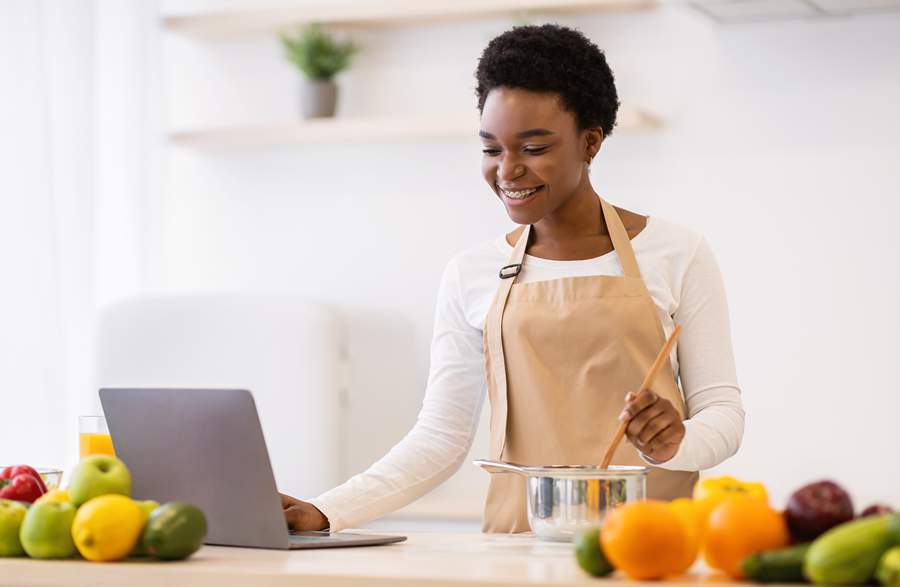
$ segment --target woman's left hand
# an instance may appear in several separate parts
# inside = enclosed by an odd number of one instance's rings
[[[680,413],[669,400],[660,397],[654,392],[648,389],[636,394],[631,392],[627,393],[625,407],[619,417],[620,421],[628,420],[625,434],[644,456],[661,463],[670,460],[676,453],[685,435],[685,428]]]

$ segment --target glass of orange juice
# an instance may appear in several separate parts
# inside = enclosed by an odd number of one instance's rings
[[[105,418],[102,416],[79,416],[79,435],[80,457],[82,458],[87,456],[100,454],[105,455],[115,456],[115,452]]]

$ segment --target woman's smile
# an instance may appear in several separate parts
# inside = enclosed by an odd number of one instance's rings
[[[531,202],[539,194],[544,190],[544,185],[530,188],[506,188],[498,185],[498,190],[508,204],[514,206],[520,206]]]

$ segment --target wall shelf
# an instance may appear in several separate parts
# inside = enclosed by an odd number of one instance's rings
[[[174,131],[168,135],[173,145],[196,148],[240,147],[244,148],[289,145],[341,143],[394,142],[456,138],[470,138],[475,140],[479,122],[476,116],[458,114],[445,116],[345,118],[321,119],[256,126]],[[619,111],[619,120],[615,133],[652,130],[661,126],[659,119],[644,110],[622,107]]]
[[[382,2],[344,6],[323,5],[224,12],[165,17],[162,24],[167,30],[193,38],[205,40],[237,38],[247,36],[272,34],[278,30],[314,22],[333,27],[375,27],[438,23],[448,21],[501,16],[552,13],[582,14],[596,12],[631,11],[655,8],[658,0],[387,0]]]

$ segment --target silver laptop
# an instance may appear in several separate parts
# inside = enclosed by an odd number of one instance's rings
[[[360,534],[345,532],[288,532],[254,400],[250,391],[235,389],[101,389],[99,395],[117,455],[127,464],[132,474],[134,499],[152,499],[159,502],[180,501],[191,503],[202,509],[209,520],[206,544],[279,549],[299,549],[378,545],[404,541],[407,537]]]

